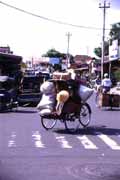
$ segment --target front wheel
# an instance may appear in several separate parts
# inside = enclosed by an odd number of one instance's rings
[[[42,116],[41,117],[41,122],[43,127],[47,130],[52,129],[56,124],[57,120],[53,118],[50,118],[50,119],[46,117]]]
[[[91,109],[89,105],[90,104],[84,103],[81,105],[80,114],[80,122],[83,127],[85,127],[89,125],[91,118]]]

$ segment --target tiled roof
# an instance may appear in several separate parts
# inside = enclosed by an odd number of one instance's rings
[[[87,55],[76,55],[74,58],[75,63],[80,64],[87,64],[92,61],[92,57],[91,57]]]

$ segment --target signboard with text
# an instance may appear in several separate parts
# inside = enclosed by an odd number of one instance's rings
[[[109,46],[109,60],[111,61],[120,59],[119,58],[119,53],[118,40],[114,40],[113,42],[112,40],[112,45]]]

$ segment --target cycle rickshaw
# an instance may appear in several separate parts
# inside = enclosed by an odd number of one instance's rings
[[[112,109],[115,108],[119,108],[120,106],[120,87],[119,87],[115,86],[117,87],[112,87],[109,92],[105,93],[102,92],[102,87],[99,87],[99,89],[96,96],[96,105],[100,108],[108,108]]]
[[[70,97],[64,104],[63,107],[61,114],[58,115],[55,110],[53,112],[46,114],[40,114],[41,122],[43,127],[47,130],[51,129],[56,125],[57,121],[64,123],[65,127],[66,130],[70,132],[76,132],[79,128],[81,124],[83,127],[87,127],[89,125],[91,118],[91,108],[89,104],[87,103],[87,99],[91,96],[92,92],[91,90],[89,97],[86,98],[86,100],[81,100],[78,104],[78,102],[76,103],[73,99],[72,101]],[[58,80],[51,80],[57,82],[62,82],[66,83],[66,80],[60,80],[56,79]],[[72,89],[71,85],[69,85],[69,89],[71,90]]]

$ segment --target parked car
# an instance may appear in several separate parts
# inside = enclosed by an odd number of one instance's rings
[[[0,76],[0,112],[6,110],[11,109],[16,106],[18,105],[16,99],[17,101],[17,90],[15,84],[15,79],[7,76]]]

